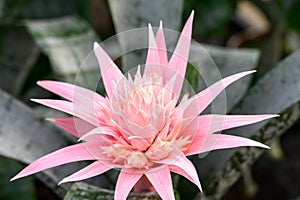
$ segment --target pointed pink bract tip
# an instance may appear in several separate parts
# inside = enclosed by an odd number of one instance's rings
[[[55,122],[56,121],[55,118],[45,118],[45,120],[51,122]]]
[[[193,21],[194,15],[194,11],[193,9],[187,21],[191,21],[189,20]]]
[[[99,46],[98,42],[94,42],[94,50],[99,47]]]
[[[20,171],[17,175],[10,179],[11,182],[24,177],[28,175],[20,175],[21,173]]]
[[[243,76],[250,75],[248,74],[256,73],[256,70],[248,70],[250,71],[246,71],[238,73],[236,74],[239,74]]]
[[[163,29],[163,24],[162,20],[160,20],[159,27],[159,29]]]
[[[38,99],[31,98],[30,101],[37,102],[40,100]]]
[[[40,86],[41,86],[41,85],[43,81],[37,81],[36,84]]]
[[[41,81],[37,81],[36,84],[39,86],[45,88],[43,87],[47,85],[47,83],[52,83],[56,81],[46,80],[39,80]]]
[[[257,144],[257,147],[265,148],[266,149],[270,149],[270,147],[260,142],[257,142],[258,146]]]
[[[59,187],[61,184],[68,182],[64,180],[66,179],[62,179],[58,184]]]

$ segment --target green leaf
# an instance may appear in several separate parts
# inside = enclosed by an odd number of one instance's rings
[[[298,103],[300,99],[300,51],[297,51],[282,61],[255,84],[239,104],[231,112],[235,114],[245,114],[280,113],[280,117],[276,118],[249,126],[234,129],[225,132],[231,134],[237,134],[246,137],[250,137],[269,145],[282,134],[300,118],[300,107]],[[206,193],[209,197],[216,199],[220,199],[229,188],[240,177],[242,168],[253,163],[266,150],[258,148],[238,148],[226,151],[225,150],[212,152],[203,159],[194,159],[200,171],[200,177],[203,177],[203,180],[209,180],[204,184]]]
[[[297,1],[294,1],[287,11],[286,15],[286,19],[287,23],[291,28],[295,30],[299,33],[300,31],[300,23],[299,19],[300,15],[299,11],[300,9],[300,0],[295,0]]]
[[[176,30],[180,30],[181,15],[183,6],[183,2],[180,0],[167,1],[155,0],[148,1],[144,0],[129,0],[125,1],[119,0],[112,0],[108,1],[117,33],[120,33],[130,29],[139,28],[146,28],[142,34],[133,35],[134,32],[125,33],[117,35],[121,47],[125,52],[135,50],[123,57],[123,69],[126,73],[130,68],[135,67],[139,64],[145,64],[145,59],[146,51],[136,51],[137,47],[145,49],[147,46],[148,36],[147,31],[148,23],[151,23],[153,27],[158,27],[160,20],[163,20],[163,26],[169,29]],[[172,41],[168,41],[174,45],[177,38],[174,36]],[[139,34],[142,31],[138,31]]]
[[[0,87],[13,95],[18,96],[23,88],[27,77],[33,65],[36,61],[39,54],[39,50],[30,38],[24,27],[6,27],[1,29],[0,38]]]
[[[73,184],[66,194],[64,198],[64,200],[111,200],[109,199],[113,200],[114,198],[114,192],[110,190],[99,188],[82,182],[78,182]]]
[[[52,19],[38,20],[27,20],[26,25],[33,38],[42,50],[49,58],[53,68],[53,71],[62,79],[68,82],[74,82],[75,76],[78,84],[88,88],[94,89],[99,77],[99,68],[96,59],[88,56],[93,47],[93,42],[100,40],[89,24],[85,21],[75,16],[67,16],[65,17]]]
[[[0,195],[0,199],[11,200],[19,200],[21,196],[23,200],[34,200],[36,199],[35,194],[35,188],[34,181],[32,177],[29,177],[20,181],[14,182],[10,182],[11,177],[15,175],[18,171],[22,169],[23,165],[22,165],[16,161],[9,159],[1,157],[0,158],[0,191],[1,191]]]

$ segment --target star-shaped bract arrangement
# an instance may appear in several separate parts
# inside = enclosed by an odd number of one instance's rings
[[[222,90],[235,81],[255,71],[243,72],[230,76],[219,81],[190,98],[185,94],[179,103],[179,99],[187,65],[191,39],[193,15],[193,11],[184,27],[172,56],[168,61],[164,35],[161,23],[155,37],[149,24],[149,46],[143,76],[138,68],[134,78],[129,75],[127,79],[102,48],[95,42],[94,51],[100,66],[101,74],[106,91],[107,97],[102,96],[93,91],[71,84],[53,81],[39,81],[38,85],[68,100],[62,100],[34,99],[33,101],[70,114],[75,117],[61,117],[50,119],[57,126],[79,138],[82,142],[56,151],[38,159],[24,169],[11,180],[13,180],[39,172],[46,169],[77,161],[94,160],[92,164],[63,179],[60,183],[78,181],[99,175],[113,168],[121,168],[115,190],[115,199],[125,200],[131,190],[139,180],[148,180],[163,200],[170,200],[174,199],[171,176],[170,172],[180,174],[195,184],[201,192],[200,182],[194,165],[186,156],[203,153],[213,150],[247,146],[252,146],[268,148],[266,145],[246,138],[215,133],[227,129],[254,123],[274,117],[276,115],[217,115],[213,114],[199,115],[209,105]]]

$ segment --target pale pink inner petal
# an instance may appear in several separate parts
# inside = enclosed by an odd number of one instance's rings
[[[148,141],[147,138],[140,137],[134,136],[132,137],[127,138],[130,140],[131,145],[135,147],[140,151],[145,151],[150,145],[149,139]]]
[[[88,132],[83,135],[80,139],[81,140],[85,140],[91,137],[93,137],[93,140],[96,141],[100,142],[102,141],[106,143],[107,144],[112,144],[116,142],[130,148],[131,147],[124,139],[120,134],[117,129],[110,127],[103,127],[97,126],[99,127],[95,128]],[[110,136],[110,138],[109,139],[105,136]]]

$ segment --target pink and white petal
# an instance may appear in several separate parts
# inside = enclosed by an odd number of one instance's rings
[[[269,147],[268,146],[256,141],[246,138],[237,136],[221,134],[210,134],[206,136],[203,136],[202,141],[202,142],[198,143],[195,139],[189,148],[185,153],[185,155],[191,155],[198,154],[211,151],[213,150],[224,149],[240,147],[244,147],[249,146],[265,148],[269,149]]]
[[[255,123],[275,117],[279,116],[277,115],[217,115],[211,114],[209,115],[202,115],[198,117],[198,123],[199,129],[203,130],[201,132],[206,129],[206,134],[214,133],[220,131],[228,129],[237,127],[251,124]]]
[[[103,80],[103,81],[108,97],[112,98],[112,94],[115,87],[122,78],[124,78],[124,76],[120,70],[114,63],[104,50],[99,45],[96,41],[94,44],[94,52],[97,58],[100,68],[101,72],[101,76]]]
[[[162,21],[160,21],[159,29],[158,30],[155,38],[159,54],[160,59],[160,63],[162,67],[164,67],[168,65],[168,60],[166,44],[164,35],[163,30]]]
[[[134,186],[140,179],[143,175],[143,171],[137,171],[125,169],[122,169],[119,175],[116,186],[115,190],[115,194],[114,198],[118,200],[126,200],[127,197],[131,190]]]
[[[91,160],[95,160],[97,159],[95,155],[90,152],[94,146],[90,146],[85,143],[81,143],[63,148],[51,153],[44,156],[40,158],[33,162],[25,168],[14,177],[10,180],[12,181],[20,178],[26,176],[54,167],[65,164],[78,161]]]
[[[151,25],[150,23],[148,26],[149,42],[147,56],[146,60],[146,64],[144,72],[144,74],[149,75],[153,74],[154,73],[158,73],[156,74],[160,76],[162,75],[161,71],[160,60],[159,54],[156,42]]]
[[[192,26],[194,14],[194,12],[192,12],[185,25],[182,31],[174,51],[172,56],[168,64],[168,68],[169,68],[168,72],[164,71],[165,73],[163,79],[164,77],[164,82],[165,82],[171,78],[175,73],[176,72],[178,72],[178,77],[179,81],[176,81],[176,86],[174,91],[179,97],[181,90],[182,86],[185,75],[186,67],[187,65],[190,48],[192,30]],[[170,70],[174,72],[172,74],[169,70]]]
[[[202,189],[198,176],[197,177],[193,177],[189,174],[184,169],[173,165],[169,165],[169,168],[171,172],[176,173],[182,176],[183,176],[193,183],[199,188],[200,192],[202,192]]]
[[[128,139],[129,140],[131,145],[136,148],[140,151],[145,151],[150,145],[149,139],[151,142],[151,139],[141,137],[137,136],[129,136]]]
[[[161,167],[153,168],[146,172],[145,174],[146,176],[153,186],[162,199],[163,200],[175,200],[173,189],[171,176],[170,171],[167,165],[162,165]]]
[[[59,184],[59,185],[63,183],[70,182],[78,181],[86,179],[102,174],[111,169],[115,167],[115,166],[102,163],[101,161],[95,161],[95,162],[82,169],[71,175],[63,179]]]
[[[109,127],[95,127],[95,128],[85,134],[80,138],[79,139],[79,140],[83,140],[87,137],[93,135],[108,135],[115,138],[116,139],[118,138],[118,134],[114,132],[114,130]]]
[[[98,123],[97,118],[96,118],[93,113],[95,112],[90,112],[90,109],[85,106],[81,105],[74,105],[74,103],[68,101],[60,100],[39,99],[30,99],[33,101],[52,108],[62,111],[80,118],[96,126],[98,125]]]
[[[45,81],[38,81],[37,84],[45,89],[54,93],[70,101],[74,101],[74,99],[77,103],[79,101],[90,105],[90,102],[95,102],[107,104],[105,98],[93,91],[68,83],[53,81],[43,80]],[[86,101],[88,100],[93,100],[91,101]]]
[[[177,173],[185,177],[192,182],[198,187],[201,192],[202,190],[201,186],[197,172],[192,162],[185,156],[183,152],[177,149],[174,149],[169,155],[167,158],[160,161],[158,163],[164,164],[169,166],[169,169],[173,172]]]
[[[71,117],[59,117],[55,118],[47,118],[47,120],[52,122],[57,126],[76,137],[79,138],[96,127],[96,126],[93,125],[79,118]]]
[[[202,91],[191,98],[184,103],[177,107],[177,108],[182,114],[182,118],[193,117],[191,116],[196,116],[204,110],[221,92],[228,86],[237,80],[245,76],[255,72],[255,70],[251,71],[247,71],[232,75],[221,80],[208,87],[208,88]]]
[[[178,72],[174,72],[176,73],[171,77],[170,78],[165,84],[165,86],[168,90],[172,92],[171,100],[172,99],[178,100],[177,99],[179,98],[180,92],[178,94],[177,88],[178,90],[178,84],[180,84],[180,80],[183,79],[179,74]],[[168,70],[164,70],[165,73]]]
[[[132,148],[133,148],[120,134],[117,130],[111,127],[98,127],[88,132],[80,138],[79,137],[79,141],[82,140],[84,140],[90,142],[98,142],[105,146],[114,144],[113,143],[113,142],[118,141],[118,143],[122,144],[126,147],[131,149]]]

